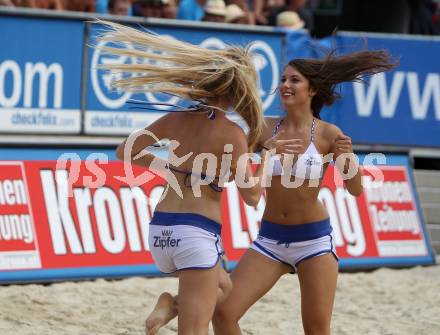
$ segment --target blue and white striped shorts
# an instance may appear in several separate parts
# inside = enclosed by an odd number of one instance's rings
[[[214,267],[224,253],[221,242],[221,225],[218,223],[202,215],[191,213],[181,213],[155,212],[150,224],[149,233],[149,241],[150,251],[156,265],[160,271],[168,274],[176,271],[190,269],[206,269]]]
[[[332,234],[332,228],[330,224],[330,220],[326,219],[318,222],[296,225],[282,225],[263,220],[257,240],[251,245],[252,249],[274,260],[291,266],[296,273],[298,265],[301,261],[329,253],[332,253],[338,261]]]

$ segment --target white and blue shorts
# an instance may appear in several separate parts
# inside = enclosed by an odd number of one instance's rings
[[[149,241],[150,251],[156,265],[160,271],[169,274],[179,270],[194,269],[208,269],[214,267],[224,253],[221,242],[221,224],[218,223],[202,215],[191,213],[181,213],[155,212],[150,224],[149,233]]]
[[[258,237],[251,246],[252,249],[276,261],[286,264],[293,268],[294,272],[297,272],[297,267],[299,263],[307,259],[330,253],[338,260],[332,235],[332,228],[330,224],[330,220],[326,219],[318,222],[295,225],[285,225],[273,223],[262,219],[261,226]]]

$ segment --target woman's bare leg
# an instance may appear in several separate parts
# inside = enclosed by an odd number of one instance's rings
[[[167,292],[162,293],[157,302],[155,307],[148,317],[146,321],[146,335],[155,335],[159,329],[170,321],[177,316],[179,303],[178,295],[174,296]],[[232,283],[229,274],[222,268],[220,268],[219,275],[219,282],[218,287],[217,302],[221,302],[225,300],[230,293],[232,289]]]
[[[333,254],[329,253],[328,254],[305,260],[298,264],[298,275],[300,283],[301,293],[301,310],[304,330],[306,335],[330,335],[330,330],[331,320],[337,281],[338,271],[338,264]]]
[[[194,270],[185,270],[179,272],[178,312],[178,335],[207,335],[209,324],[212,318],[218,296],[218,291],[220,279],[220,262],[215,267],[210,269]]]
[[[247,310],[257,301],[269,291],[282,275],[293,270],[286,265],[271,259],[261,254],[254,250],[249,249],[240,260],[236,268],[231,274],[232,284],[232,290],[224,302],[217,304],[213,320],[214,331],[216,335],[239,335],[241,332],[238,322]]]
[[[229,274],[222,268],[220,269],[219,278],[219,287],[218,291],[217,304],[222,302],[226,300],[227,296],[228,297],[232,290],[232,282]]]

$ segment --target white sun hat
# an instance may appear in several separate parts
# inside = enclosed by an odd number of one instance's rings
[[[234,4],[231,4],[226,7],[226,13],[225,22],[232,22],[245,16],[246,14],[238,5]]]
[[[301,19],[297,13],[293,11],[285,11],[277,15],[276,20],[276,24],[278,27],[282,27],[292,29],[299,29],[303,28],[305,24],[303,20],[301,20]]]
[[[226,9],[225,2],[222,0],[208,0],[204,8],[205,12],[205,13],[213,15],[224,16],[226,15]]]

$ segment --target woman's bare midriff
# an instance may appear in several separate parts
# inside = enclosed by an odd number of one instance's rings
[[[193,213],[202,215],[221,224],[222,223],[221,200],[222,192],[215,192],[208,186],[201,186],[200,198],[195,195],[192,188],[184,186],[180,179],[182,179],[178,175],[180,189],[181,189],[183,197],[180,197],[170,186],[164,198],[156,207],[156,211],[178,213]]]
[[[278,224],[291,225],[311,223],[327,219],[329,216],[327,211],[321,202],[318,198],[319,190],[319,186],[309,186],[309,180],[305,180],[301,187],[291,188],[286,187],[281,184],[281,177],[273,177],[271,187],[266,189],[267,191],[266,207],[263,215],[263,219]]]

